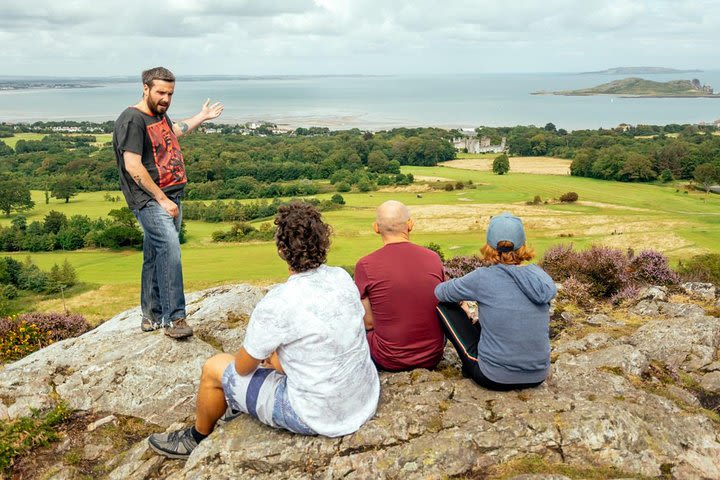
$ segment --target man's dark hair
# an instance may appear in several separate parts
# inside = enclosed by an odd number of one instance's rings
[[[322,221],[321,214],[310,204],[298,201],[294,201],[288,204],[279,206],[277,214],[274,222],[277,227],[275,237],[276,244],[280,255],[295,273],[299,273],[319,267],[326,261],[327,253],[330,243],[330,227]]]
[[[169,70],[163,67],[156,67],[149,69],[142,72],[142,80],[143,84],[148,86],[152,88],[154,80],[159,80],[169,82],[175,82],[175,77],[173,73]]]

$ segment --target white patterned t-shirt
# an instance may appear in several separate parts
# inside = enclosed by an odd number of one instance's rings
[[[297,415],[317,433],[331,437],[353,433],[374,415],[379,397],[379,380],[376,368],[371,360],[363,323],[364,311],[357,288],[347,272],[341,268],[322,265],[315,269],[290,276],[287,281],[271,290],[257,305],[251,316],[243,345],[248,354],[257,359],[265,359],[277,350],[280,362],[287,376],[287,391],[290,402]]]

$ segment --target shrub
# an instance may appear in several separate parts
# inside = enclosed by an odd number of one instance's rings
[[[577,201],[579,197],[577,193],[575,192],[569,192],[562,194],[560,197],[560,201],[566,203],[572,203]]]
[[[670,285],[677,284],[679,280],[679,275],[670,268],[667,257],[658,252],[650,250],[646,250],[631,258],[629,268],[633,282],[641,284],[654,285]]]
[[[688,281],[708,282],[720,286],[720,254],[712,253],[694,256],[686,261],[681,261],[678,266],[680,276],[683,280]]]
[[[0,358],[4,361],[14,361],[55,342],[80,335],[91,328],[82,315],[55,313],[30,313],[11,318],[0,318]]]
[[[274,226],[269,223],[263,223],[258,230],[253,226],[244,222],[235,222],[232,226],[229,232],[219,231],[212,232],[212,239],[216,242],[244,242],[254,240],[267,241],[273,239],[275,232]]]
[[[542,200],[540,196],[539,195],[535,195],[532,201],[527,201],[526,204],[529,205],[537,205],[542,203]]]
[[[576,271],[577,255],[572,245],[557,244],[548,249],[538,263],[556,282],[563,282],[572,276]]]
[[[556,281],[564,282],[571,278],[588,285],[588,291],[595,298],[612,298],[618,301],[632,296],[641,285],[671,285],[677,283],[679,277],[670,268],[666,257],[660,253],[650,250],[644,251],[634,257],[631,251],[626,253],[621,250],[602,246],[593,246],[582,252],[574,252],[571,246],[565,246],[561,244],[549,248],[538,264]]]
[[[577,279],[576,277],[571,275],[563,282],[563,286],[558,292],[558,301],[569,301],[580,307],[587,308],[592,304],[592,296],[590,292],[590,285]]]
[[[58,440],[58,436],[54,428],[68,418],[72,413],[63,402],[57,404],[51,409],[43,413],[34,409],[29,417],[22,417],[7,421],[0,422],[0,474],[6,475],[16,457],[38,447],[47,446],[50,442]]]
[[[666,183],[671,181],[675,179],[674,178],[672,171],[668,169],[664,169],[660,174],[658,178],[661,182]]]
[[[125,247],[134,247],[141,248],[143,241],[143,233],[136,227],[115,223],[103,230],[91,232],[85,240],[87,245],[93,245],[99,247],[111,248],[115,249]]]
[[[637,298],[640,288],[635,284],[629,284],[624,287],[613,295],[610,299],[610,302],[614,304],[620,304],[626,301],[631,301]]]
[[[335,204],[342,205],[346,204],[345,203],[343,196],[337,193],[331,197],[331,202]]]
[[[458,278],[463,276],[471,272],[480,267],[489,266],[490,264],[478,256],[473,255],[471,256],[456,256],[444,262],[444,271],[447,279]]]
[[[351,189],[351,185],[346,181],[340,181],[335,184],[336,190],[338,192],[349,192]]]
[[[447,191],[453,191],[454,189],[454,188],[453,184],[449,183],[447,183],[446,185],[445,183],[444,189]]]
[[[441,262],[445,260],[444,253],[442,252],[442,248],[439,244],[432,242],[426,245],[425,246],[425,247],[437,253],[440,258]]]
[[[607,297],[611,296],[624,287],[628,280],[628,256],[620,250],[602,246],[593,246],[578,254],[578,272],[580,279],[591,285],[590,292],[596,297]]]

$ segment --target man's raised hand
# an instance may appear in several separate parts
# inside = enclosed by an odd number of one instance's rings
[[[208,98],[202,107],[201,112],[206,120],[217,118],[222,112],[224,108],[223,104],[219,102],[213,103],[211,106],[209,97]]]

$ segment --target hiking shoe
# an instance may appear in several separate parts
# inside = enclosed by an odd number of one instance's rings
[[[144,332],[150,332],[160,328],[160,323],[153,321],[152,321],[146,317],[143,317],[141,323],[141,330]]]
[[[224,414],[217,420],[216,425],[218,426],[223,425],[232,420],[240,416],[243,413],[239,411],[234,412],[230,406],[228,406]]]
[[[184,318],[181,318],[171,322],[165,326],[165,335],[171,338],[176,339],[180,339],[192,336],[193,332],[192,328],[189,326]]]
[[[187,459],[191,453],[198,445],[191,432],[192,426],[188,428],[168,433],[159,433],[153,434],[148,437],[148,442],[150,447],[159,454],[169,458],[180,459]]]

